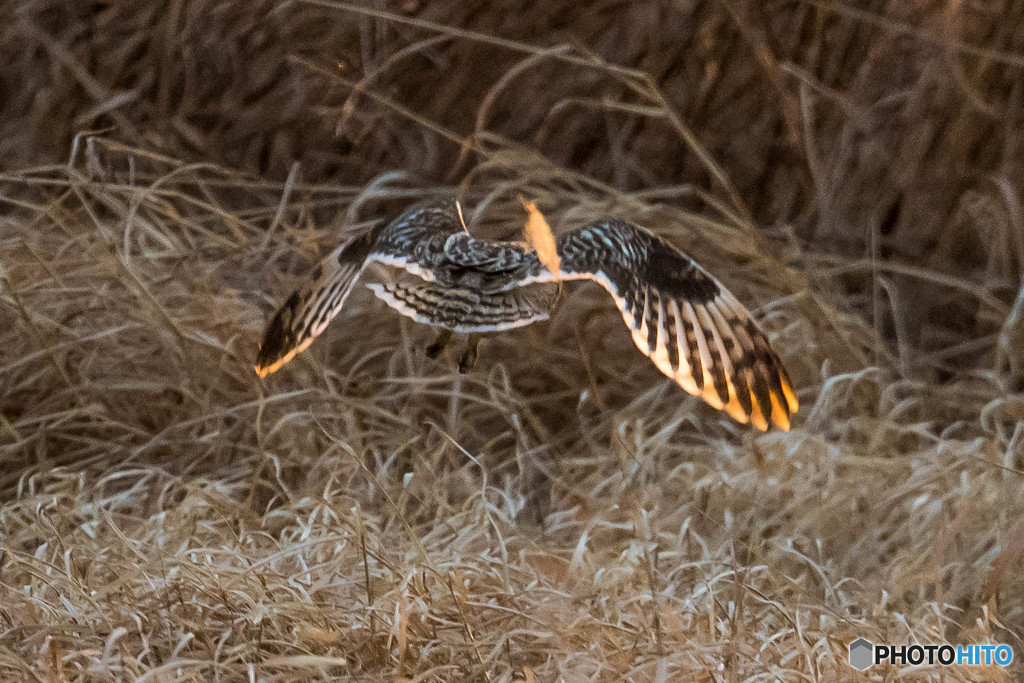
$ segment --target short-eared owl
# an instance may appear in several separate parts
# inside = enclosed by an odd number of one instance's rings
[[[798,404],[785,368],[750,313],[723,285],[689,257],[653,233],[618,219],[601,219],[557,237],[558,273],[551,273],[528,244],[475,238],[465,232],[455,199],[447,198],[417,203],[388,224],[347,241],[316,266],[306,284],[291,295],[273,317],[262,339],[255,368],[260,377],[274,372],[310,345],[340,310],[361,272],[371,263],[381,263],[398,270],[404,276],[393,283],[366,285],[383,301],[402,314],[445,331],[472,334],[506,330],[548,318],[558,296],[549,283],[579,279],[595,280],[612,295],[638,348],[665,374],[687,391],[744,423],[750,422],[763,431],[772,423],[786,430]]]

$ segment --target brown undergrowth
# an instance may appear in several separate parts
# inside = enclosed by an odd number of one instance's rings
[[[616,3],[404,4],[169,2],[135,12],[103,3],[73,10],[42,1],[2,6],[5,56],[0,235],[0,680],[508,680],[524,668],[541,680],[859,680],[845,660],[848,641],[1008,643],[1023,657],[1024,401],[1020,393],[1021,266],[1021,38],[1005,25],[1021,2],[850,6],[823,2]],[[454,373],[454,357],[425,359],[430,331],[393,315],[361,289],[324,337],[279,373],[261,381],[252,370],[257,338],[271,310],[343,233],[390,217],[417,197],[456,186],[472,233],[516,235],[527,218],[519,198],[535,201],[555,232],[610,213],[652,228],[692,254],[755,310],[792,373],[803,406],[791,432],[754,433],[682,392],[637,352],[605,292],[579,284],[553,320],[489,339],[472,374]],[[1015,670],[876,667],[862,678],[1011,680]]]

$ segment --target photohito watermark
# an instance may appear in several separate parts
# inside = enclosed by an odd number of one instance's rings
[[[996,665],[1005,667],[1012,663],[1014,656],[1013,650],[1007,645],[987,645],[971,644],[967,645],[935,644],[890,645],[874,644],[862,637],[849,644],[849,663],[858,670],[863,671],[873,665],[881,664],[904,665],[936,665],[949,666],[953,665],[982,666]]]

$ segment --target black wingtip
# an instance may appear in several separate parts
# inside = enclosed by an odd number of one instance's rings
[[[289,323],[293,319],[298,302],[298,295],[293,293],[285,303],[275,314],[265,331],[259,346],[254,369],[260,377],[264,377],[276,371],[290,360],[298,352],[295,348],[289,332]]]

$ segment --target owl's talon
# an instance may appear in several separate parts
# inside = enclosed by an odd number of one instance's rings
[[[426,347],[425,352],[426,357],[432,359],[436,359],[447,346],[453,334],[451,330],[442,330],[431,344]]]
[[[478,357],[478,352],[480,340],[479,335],[471,334],[468,340],[468,345],[459,362],[458,370],[460,374],[465,374],[474,367]]]

